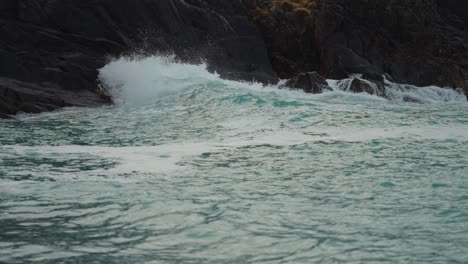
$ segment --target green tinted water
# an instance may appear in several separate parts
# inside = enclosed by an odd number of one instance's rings
[[[22,116],[17,120],[0,122],[0,263],[11,263],[336,263],[386,262],[393,263],[466,263],[468,257],[468,104],[414,104],[393,102],[373,97],[336,92],[313,96],[278,90],[231,87],[216,82],[206,85],[194,85],[178,93],[148,100],[145,104],[95,109],[72,109],[35,116]]]

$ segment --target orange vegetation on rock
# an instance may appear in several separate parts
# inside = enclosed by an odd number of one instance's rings
[[[255,2],[257,3],[256,11],[257,15],[265,16],[270,14],[273,8],[278,8],[282,11],[291,15],[293,14],[302,13],[308,15],[313,14],[316,9],[318,5],[315,0],[260,0]]]

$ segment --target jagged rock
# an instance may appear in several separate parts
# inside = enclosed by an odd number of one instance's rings
[[[78,103],[85,106],[94,105],[94,101],[86,102],[91,93],[98,94],[97,70],[106,64],[108,56],[117,56],[137,51],[143,53],[175,53],[181,61],[197,63],[202,59],[208,63],[210,71],[216,70],[223,78],[271,83],[276,83],[278,79],[270,64],[263,39],[255,24],[249,20],[248,11],[241,1],[198,0],[147,0],[143,1],[127,0],[99,0],[87,1],[67,0],[55,1],[33,0],[0,0],[0,77],[2,77],[37,86],[38,89],[54,87],[54,93],[58,96],[69,96],[70,92],[59,95],[59,91],[77,91]],[[64,101],[72,101],[74,98],[60,98]],[[41,107],[47,110],[51,107]]]
[[[9,99],[2,96],[0,96],[0,113],[9,114],[15,114],[16,112],[16,107],[10,103],[10,100],[7,100]]]
[[[9,115],[1,113],[0,114],[0,119],[13,119],[13,117]]]
[[[375,85],[374,89],[375,93],[374,94],[378,96],[385,97],[385,88],[386,90],[385,81],[387,81],[394,82],[391,76],[385,75],[380,74],[372,72],[364,72],[366,73],[362,74],[362,79],[363,79],[371,83],[371,86]]]
[[[428,0],[389,0],[327,0],[321,2],[321,8],[316,21],[315,28],[321,50],[320,72],[328,78],[343,78],[344,74],[372,72],[380,74],[389,73],[396,82],[413,84],[420,86],[437,85],[443,87],[461,87],[468,90],[468,45],[468,32],[453,18],[459,18],[466,21],[466,12],[468,5],[466,1]]]
[[[351,82],[349,88],[350,91],[356,93],[360,93],[364,92],[373,95],[382,96],[386,95],[385,94],[381,87],[379,87],[376,83],[370,82],[372,81],[356,78],[354,78]]]
[[[21,105],[18,108],[20,112],[38,114],[36,113],[46,112],[47,110],[47,109],[40,106],[36,104],[30,103],[25,103]]]
[[[290,78],[301,72],[317,71],[323,76],[330,79],[344,79],[353,74],[364,74],[370,72],[380,75],[387,74],[393,77],[393,81],[421,86],[435,85],[443,87],[462,88],[468,92],[468,1],[450,0],[372,0],[321,0],[319,4],[319,9],[301,22],[296,19],[288,19],[287,14],[254,12],[253,17],[266,39],[270,57],[274,67],[282,78]],[[272,1],[252,0],[245,0],[256,5]]]
[[[291,80],[287,81],[285,85],[290,88],[303,90],[304,92],[309,93],[316,94],[321,93],[325,90],[331,90],[327,83],[326,79],[316,72],[309,72],[307,73],[302,73],[291,79]]]
[[[250,0],[245,0],[251,11],[252,18],[257,24],[264,37],[270,59],[275,70],[281,79],[290,79],[303,72],[317,71],[319,67],[320,57],[314,30],[314,23],[315,15],[312,11],[310,14],[303,9],[298,9],[294,11],[292,6],[287,1],[283,1],[281,5],[272,5],[274,1]],[[266,12],[257,12],[260,10],[266,10]]]
[[[88,90],[78,90],[74,91],[66,90],[54,85],[46,86],[5,78],[0,78],[0,113],[9,115],[13,115],[19,112],[34,113],[38,113],[46,111],[52,111],[67,106],[97,106],[109,103],[109,98],[106,97]]]

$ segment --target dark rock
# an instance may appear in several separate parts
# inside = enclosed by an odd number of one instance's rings
[[[360,93],[364,92],[373,95],[382,96],[382,98],[385,94],[384,90],[375,83],[371,82],[372,81],[356,78],[354,78],[351,82],[349,86],[349,90],[352,92],[356,93]]]
[[[270,64],[263,39],[255,24],[249,20],[248,11],[241,1],[197,0],[147,0],[143,1],[125,0],[95,0],[85,1],[67,0],[55,1],[33,0],[1,0],[0,5],[0,77],[36,86],[37,89],[52,88],[55,95],[68,102],[77,100],[79,104],[85,106],[94,105],[94,95],[88,104],[90,93],[99,95],[97,79],[98,74],[97,70],[106,64],[108,56],[117,56],[134,52],[146,54],[161,53],[175,53],[183,62],[198,63],[202,59],[208,63],[211,71],[215,70],[223,77],[232,79],[276,83],[278,79]],[[66,91],[74,91],[75,98],[61,97],[71,95]],[[45,100],[43,103],[58,105]],[[31,98],[27,100],[38,106]],[[14,91],[7,96],[16,96]],[[48,110],[52,107],[40,107]]]
[[[460,87],[468,90],[468,33],[453,18],[459,18],[463,21],[468,21],[466,13],[468,5],[466,1],[418,0],[409,1],[405,0],[376,0],[372,1],[364,0],[328,0],[321,2],[320,10],[315,23],[316,36],[320,46],[320,73],[329,78],[342,78],[344,74],[372,72],[379,74],[388,73],[396,82],[413,84],[418,86],[437,85],[443,87]]]
[[[307,93],[311,93],[316,94],[321,93],[325,90],[329,90],[331,89],[328,84],[325,78],[324,78],[316,72],[310,72],[306,73],[302,73],[288,81],[287,81],[285,85],[290,88],[303,90]]]
[[[74,91],[66,90],[52,84],[48,86],[19,81],[14,79],[0,78],[0,113],[9,114],[15,114],[21,111],[28,113],[38,113],[44,111],[52,111],[67,106],[97,106],[110,103],[109,98],[104,97],[97,93],[86,90],[80,90]]]
[[[353,74],[362,74],[371,73],[392,76],[393,81],[421,86],[436,85],[443,87],[462,88],[468,92],[468,1],[450,0],[323,0],[315,2],[319,3],[319,9],[309,16],[291,19],[288,10],[284,12],[253,12],[253,17],[263,34],[266,41],[273,67],[282,78],[290,78],[301,72],[318,71],[322,76],[332,79],[344,79]],[[245,0],[261,10],[272,1],[264,0]]]
[[[11,116],[6,114],[0,113],[0,119],[15,119]]]
[[[320,63],[319,50],[315,36],[314,27],[314,22],[315,16],[313,12],[309,13],[302,9],[294,12],[294,8],[285,1],[282,5],[273,5],[273,1],[251,0],[247,0],[246,2],[251,10],[251,17],[257,24],[264,37],[270,59],[274,69],[281,79],[290,79],[303,72],[309,72],[318,70]]]
[[[53,111],[58,109],[64,106],[63,104],[60,106],[52,104],[46,103],[40,103],[36,105],[42,108],[47,110],[45,111]]]
[[[362,74],[362,78],[367,80],[372,81],[376,83],[379,83],[384,84],[386,77],[385,75],[380,74],[372,72],[365,72]]]
[[[12,105],[8,99],[2,96],[0,96],[0,113],[9,114],[14,114],[18,111],[17,110],[16,106]]]
[[[452,0],[437,0],[437,4],[440,12],[445,19],[449,19],[456,26],[463,30],[468,31],[468,1]]]
[[[358,55],[352,50],[343,46],[335,44],[330,40],[326,45],[327,47],[327,51],[322,59],[322,65],[321,71],[326,73],[329,78],[337,79],[341,79],[349,77],[352,74],[368,72],[379,72],[379,70],[368,61]],[[380,74],[384,74],[381,71]]]
[[[413,103],[419,103],[421,104],[422,102],[423,101],[419,100],[416,98],[408,96],[404,96],[403,99],[404,102]]]
[[[38,105],[36,105],[32,103],[25,103],[19,106],[19,110],[20,112],[29,113],[38,114],[36,113],[46,112],[47,110],[47,109],[42,107]]]

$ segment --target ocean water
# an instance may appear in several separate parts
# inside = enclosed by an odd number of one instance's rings
[[[330,79],[336,91],[315,95],[252,84],[227,81],[207,72],[204,65],[185,65],[166,57],[150,57],[143,59],[119,59],[100,70],[103,87],[111,91],[117,105],[99,108],[71,108],[56,112],[37,115],[20,115],[17,120],[0,120],[0,263],[468,263],[468,104],[464,97],[454,92],[435,87],[418,88],[407,86],[388,90],[389,100],[369,95],[347,93]],[[403,102],[405,96],[418,99],[419,103]]]

